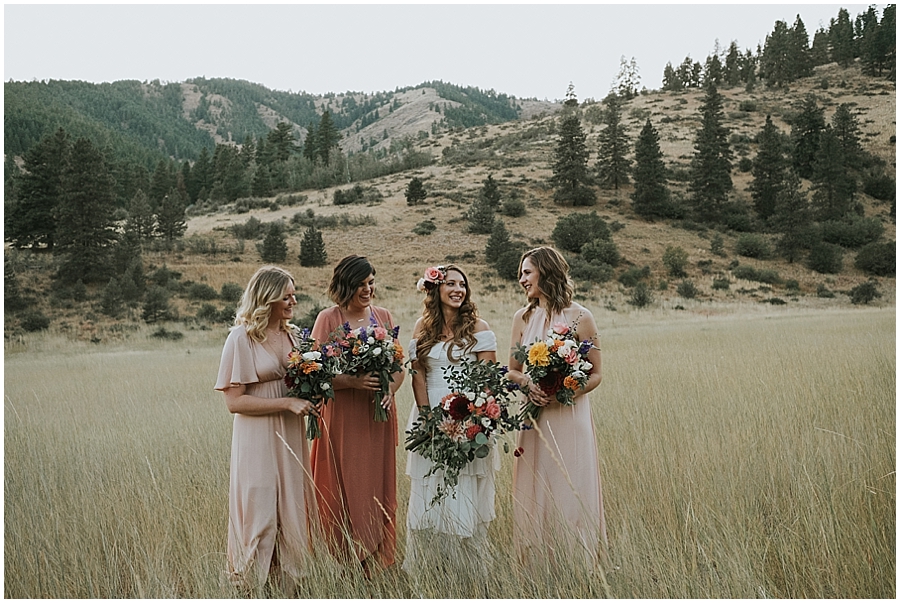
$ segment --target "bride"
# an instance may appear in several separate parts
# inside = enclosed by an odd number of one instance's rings
[[[446,566],[449,561],[457,566],[470,564],[480,573],[485,572],[487,559],[487,528],[494,516],[494,473],[499,467],[499,458],[494,449],[487,457],[473,460],[460,472],[458,484],[451,494],[432,506],[431,502],[443,478],[442,472],[426,477],[432,463],[416,452],[410,452],[407,463],[407,474],[412,478],[407,519],[407,546],[403,569],[411,575],[429,567]],[[459,266],[447,265],[427,268],[424,278],[419,280],[418,288],[426,292],[423,314],[417,321],[409,348],[414,373],[412,380],[415,403],[409,418],[407,430],[411,429],[419,411],[434,407],[451,391],[444,379],[442,368],[459,363],[460,359],[496,361],[496,337],[485,321],[479,318],[475,304],[471,301],[467,278]]]

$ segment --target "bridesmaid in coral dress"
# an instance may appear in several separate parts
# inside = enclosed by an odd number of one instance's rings
[[[388,421],[374,422],[374,393],[380,389],[379,377],[371,375],[339,375],[333,381],[335,397],[322,411],[322,437],[314,440],[311,453],[313,478],[324,535],[333,554],[344,561],[356,560],[368,574],[371,570],[391,566],[394,562],[396,543],[396,463],[395,450],[398,443],[398,427],[394,396],[404,377],[402,370],[394,374],[389,394],[384,397],[382,404],[388,412]],[[335,268],[328,293],[336,305],[320,312],[311,334],[319,341],[326,341],[344,322],[355,328],[375,322],[390,330],[395,324],[388,310],[371,305],[375,294],[375,270],[365,257],[353,255],[343,258]]]
[[[564,323],[577,332],[578,339],[592,341],[594,346],[587,358],[594,367],[584,388],[576,392],[574,406],[564,406],[543,392],[523,371],[523,365],[512,356],[509,361],[509,376],[525,391],[532,402],[543,407],[536,425],[520,432],[513,476],[514,542],[518,554],[524,562],[538,564],[584,562],[589,569],[606,562],[606,532],[599,472],[597,447],[588,395],[601,381],[599,340],[593,316],[586,308],[572,301],[573,289],[565,260],[554,248],[540,247],[525,253],[520,263],[520,279],[529,303],[514,315],[511,345],[522,344],[526,346],[543,339],[552,324]]]

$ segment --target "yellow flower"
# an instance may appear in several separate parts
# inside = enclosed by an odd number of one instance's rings
[[[532,345],[528,353],[528,360],[529,364],[537,366],[549,366],[549,353],[547,345],[543,342],[539,341]]]

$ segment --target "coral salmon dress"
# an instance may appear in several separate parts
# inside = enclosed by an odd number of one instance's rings
[[[313,477],[321,522],[325,537],[333,553],[339,557],[354,556],[361,562],[372,556],[383,568],[394,564],[396,541],[396,447],[398,443],[398,430],[396,406],[392,406],[386,422],[374,422],[374,394],[368,391],[349,388],[334,390],[335,398],[326,405],[322,413],[322,437],[313,441],[311,454]],[[344,319],[339,307],[334,306],[320,312],[311,334],[317,341],[324,342],[342,325]],[[394,325],[390,312],[382,308],[371,306],[372,315],[381,327],[392,329]]]

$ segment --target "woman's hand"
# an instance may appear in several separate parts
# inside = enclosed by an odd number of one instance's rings
[[[319,405],[315,404],[308,400],[300,398],[294,398],[291,397],[287,398],[287,410],[288,410],[298,416],[308,416],[306,415],[318,416],[320,408]]]
[[[342,389],[349,388],[375,392],[381,390],[381,384],[379,378],[373,374],[361,374],[356,376],[348,375],[341,375],[335,378],[335,389]]]
[[[389,391],[383,398],[381,402],[382,407],[386,410],[390,411],[394,404],[395,396],[394,398],[394,393]]]
[[[543,407],[551,403],[556,398],[552,398],[545,394],[541,388],[528,377],[526,382],[525,387],[529,401],[536,406]]]

